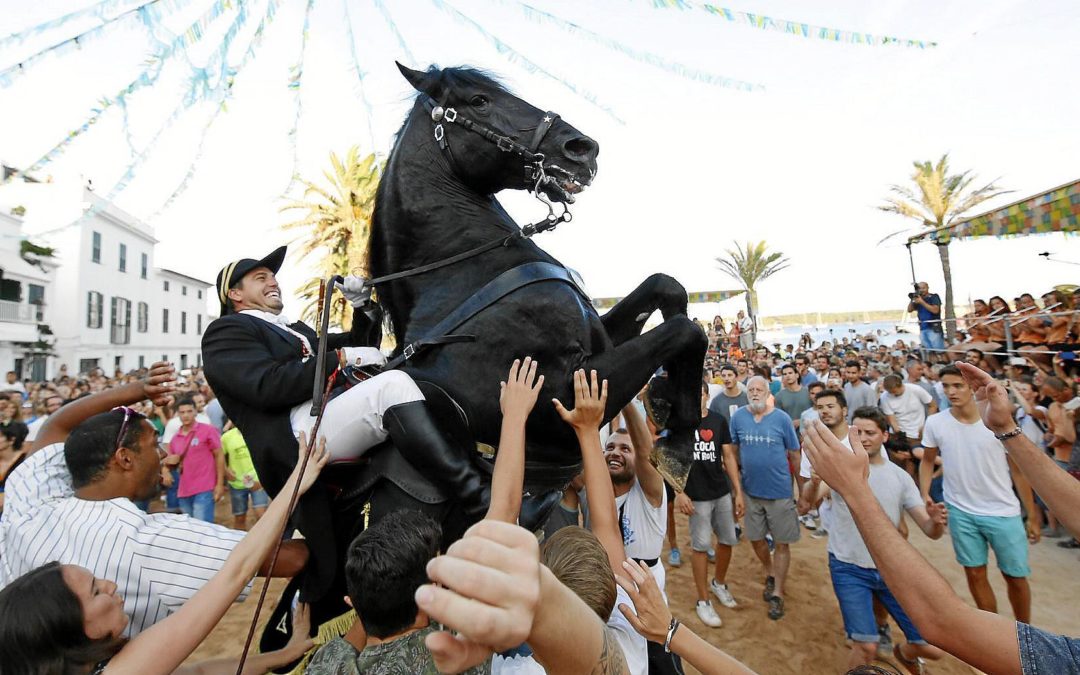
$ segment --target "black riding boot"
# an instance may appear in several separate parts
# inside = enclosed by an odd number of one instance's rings
[[[436,484],[449,486],[460,502],[467,517],[478,520],[485,516],[490,500],[490,491],[482,479],[480,471],[471,461],[471,449],[455,444],[439,430],[424,400],[391,406],[383,415],[383,423],[395,446],[404,458],[426,478]]]

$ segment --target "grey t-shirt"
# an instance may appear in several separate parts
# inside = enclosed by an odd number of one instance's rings
[[[854,411],[861,407],[869,406],[876,407],[878,403],[878,396],[875,388],[859,380],[858,386],[850,383],[844,383],[843,392],[847,402],[848,413],[847,416],[850,425]]]
[[[720,391],[712,400],[709,404],[708,409],[724,418],[726,422],[730,425],[731,416],[733,412],[739,408],[748,404],[748,398],[745,391],[741,391],[737,396],[733,397],[728,396],[725,391]]]
[[[919,491],[910,475],[898,466],[886,459],[881,463],[871,463],[868,481],[872,491],[885,512],[894,525],[898,525],[903,511],[923,504]],[[877,569],[844,499],[837,492],[832,491],[831,523],[829,527],[828,551],[840,561],[870,569]]]
[[[798,391],[792,391],[783,386],[774,396],[776,406],[785,411],[794,420],[800,420],[803,412],[811,407],[812,403],[806,386],[802,386]]]

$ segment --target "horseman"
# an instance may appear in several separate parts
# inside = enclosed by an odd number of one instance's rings
[[[218,273],[216,286],[222,315],[208,325],[202,341],[205,374],[229,418],[239,428],[255,458],[260,478],[273,496],[280,490],[297,457],[297,435],[303,431],[309,438],[316,418],[312,416],[312,385],[318,377],[321,386],[341,365],[380,366],[387,360],[374,344],[381,338],[381,311],[372,303],[363,279],[347,276],[342,290],[354,309],[351,332],[325,335],[329,356],[325,373],[317,373],[317,333],[307,324],[285,318],[280,286],[275,276],[284,261],[285,245],[259,260],[246,258],[228,264]],[[387,369],[344,390],[327,403],[318,433],[335,463],[357,462],[369,449],[388,438],[414,470],[457,500],[468,521],[483,518],[490,492],[471,458],[476,449],[442,434],[420,388],[405,372]],[[314,600],[329,588],[348,542],[335,542],[329,537],[332,492],[313,490],[300,501],[298,526],[307,538],[316,565],[305,587]]]

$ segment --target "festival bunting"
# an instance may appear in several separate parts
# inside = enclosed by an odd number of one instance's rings
[[[19,76],[24,74],[35,64],[50,55],[58,56],[80,48],[104,35],[107,29],[112,28],[124,19],[144,15],[143,21],[159,20],[166,10],[170,12],[186,4],[190,0],[150,0],[141,5],[127,10],[118,16],[105,20],[100,24],[75,36],[54,44],[39,51],[0,71],[0,88],[9,87]]]
[[[765,15],[750,13],[705,3],[692,2],[688,0],[651,0],[655,8],[703,11],[733,23],[750,26],[757,29],[776,31],[804,38],[872,46],[891,45],[921,49],[934,48],[938,43],[932,41],[911,39],[819,26],[797,21],[773,18]]]
[[[299,153],[297,140],[299,123],[302,112],[301,84],[303,74],[305,54],[309,35],[310,16],[315,0],[307,0],[302,31],[301,47],[297,62],[290,69],[290,76],[288,88],[295,92],[295,113],[293,123],[288,135],[293,157],[292,168],[289,181],[282,194],[287,194],[299,177]]]
[[[20,43],[33,36],[58,28],[71,21],[96,15],[103,19],[106,12],[124,4],[128,0],[103,0],[98,3],[69,13],[57,18],[28,28],[0,39],[0,49],[5,49]]]
[[[367,126],[369,134],[369,147],[374,148],[375,144],[372,120],[374,116],[374,111],[366,95],[364,80],[365,74],[360,66],[355,42],[351,16],[349,9],[350,0],[343,0],[345,20],[353,71],[357,78],[357,91],[364,107]]]
[[[625,121],[620,118],[610,107],[600,101],[595,94],[558,76],[532,61],[491,33],[474,20],[447,3],[443,0],[431,0],[436,7],[448,14],[458,22],[471,27],[479,33],[501,54],[510,62],[521,67],[534,74],[539,74],[555,81],[603,111],[621,125],[625,125]]]
[[[254,56],[262,41],[264,32],[276,15],[281,0],[269,0],[266,13],[257,27],[247,49],[239,62],[234,68],[230,68],[225,85],[225,91],[223,99],[214,109],[207,122],[201,132],[194,156],[181,181],[162,205],[152,214],[148,220],[153,220],[167,209],[187,190],[201,160],[203,155],[209,131],[219,114],[227,109],[227,104],[233,93],[233,88],[236,79],[239,74]]]
[[[1080,231],[1080,180],[955,223],[947,227],[919,234],[909,238],[908,243],[915,243],[928,238],[934,241],[946,242],[953,239],[965,239],[991,236],[1005,237]]]
[[[654,53],[638,49],[592,31],[578,24],[532,6],[518,0],[493,0],[502,4],[511,3],[521,8],[526,17],[538,23],[548,23],[556,26],[575,36],[586,38],[595,43],[618,52],[634,60],[691,80],[707,84],[749,92],[765,90],[762,85],[696,69],[678,62],[668,60]]]
[[[89,130],[89,128],[99,121],[106,111],[121,100],[137,91],[156,83],[166,62],[177,53],[184,53],[186,49],[200,40],[208,26],[228,9],[232,7],[231,0],[216,0],[205,12],[170,42],[168,48],[154,55],[143,70],[127,85],[112,96],[104,99],[95,107],[91,109],[91,115],[81,124],[68,132],[65,137],[44,154],[27,167],[9,175],[0,185],[10,182],[17,177],[37,171],[60,156],[74,140]]]
[[[705,291],[688,293],[688,304],[714,303],[721,302],[746,292],[740,288],[739,290]],[[615,297],[593,298],[592,301],[593,307],[597,309],[604,309],[612,307],[625,298],[623,296]]]
[[[394,35],[406,58],[410,67],[418,67],[419,63],[414,56],[389,12],[388,8],[384,4],[382,0],[373,0],[374,4],[379,10],[391,31]]]

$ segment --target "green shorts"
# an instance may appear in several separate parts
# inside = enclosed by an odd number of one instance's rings
[[[974,515],[966,512],[948,503],[948,525],[957,561],[964,567],[982,567],[988,564],[988,547],[993,549],[999,569],[1007,576],[1021,578],[1030,576],[1027,533],[1021,516],[1003,517]]]

